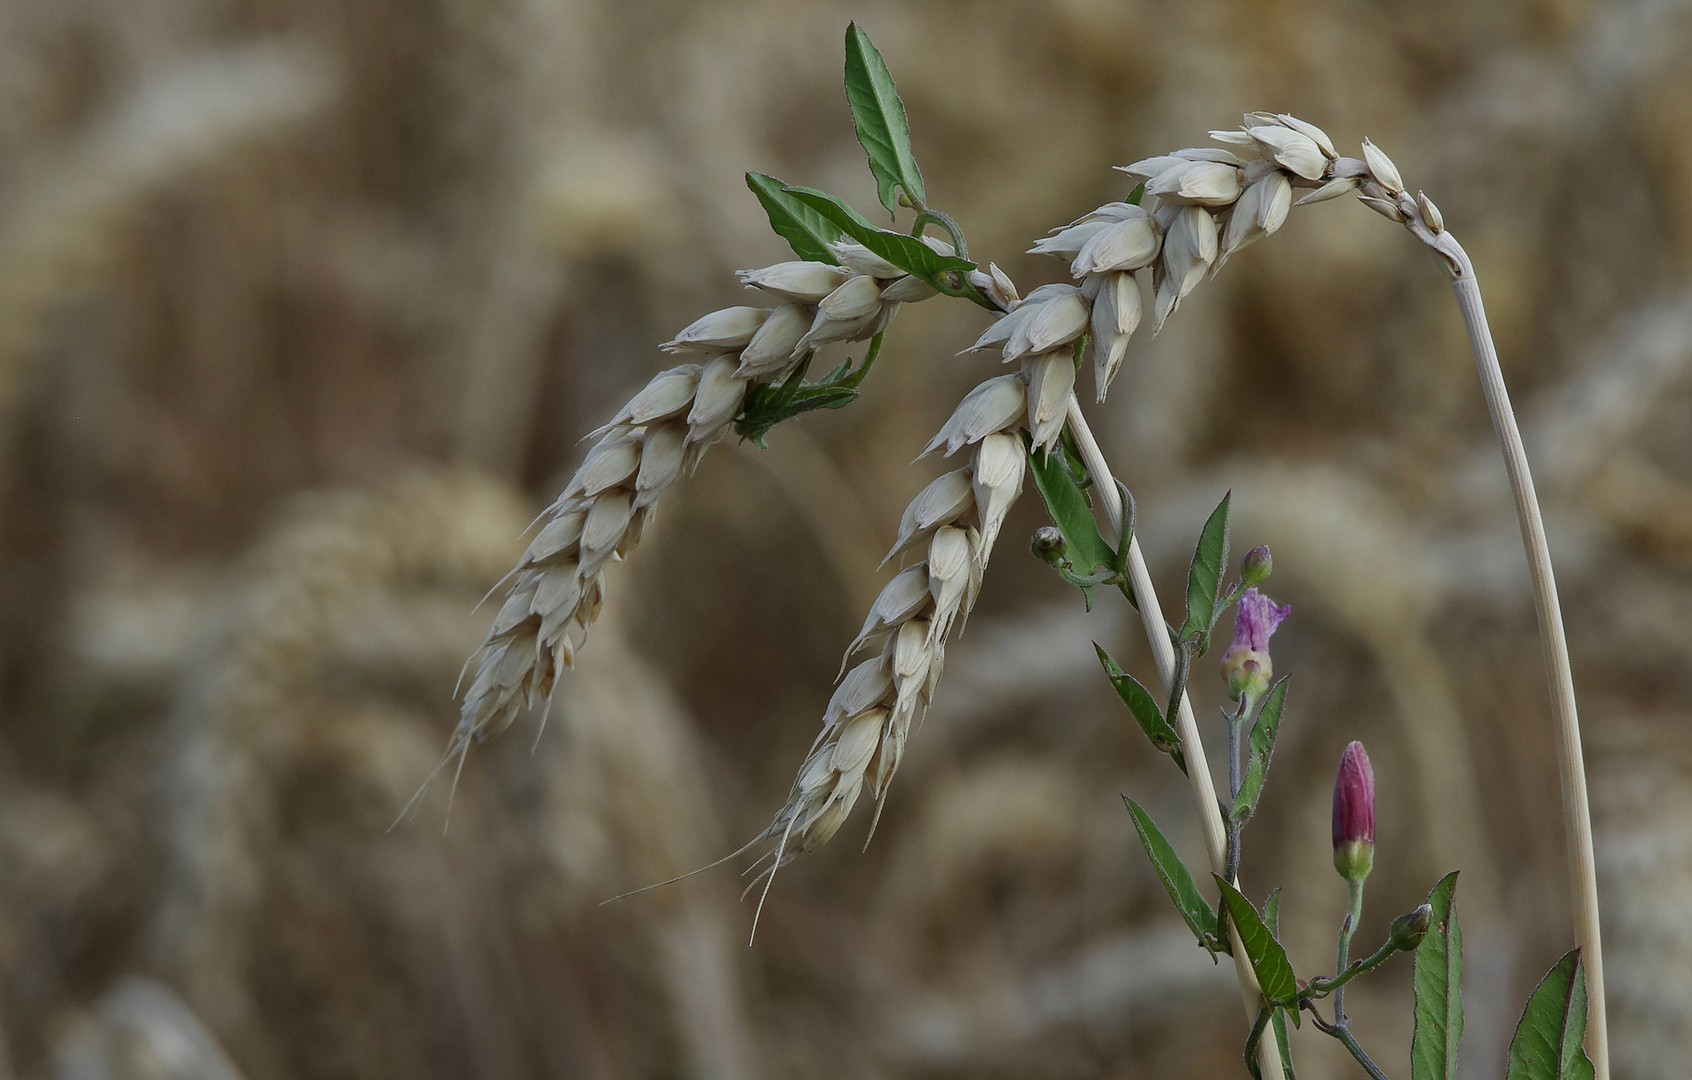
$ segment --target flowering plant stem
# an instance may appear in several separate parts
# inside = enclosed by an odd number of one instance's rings
[[[1348,910],[1340,930],[1338,938],[1336,972],[1344,974],[1348,968],[1350,945],[1361,916],[1364,882],[1359,879],[1348,880],[1349,890]],[[1348,1022],[1344,1009],[1344,978],[1333,983],[1334,993],[1335,1023],[1343,1028]]]
[[[1227,832],[1190,702],[1183,691],[1179,698],[1175,725],[1202,826],[1209,863],[1216,874],[1228,874],[1226,879],[1238,889],[1237,876],[1229,871]],[[1151,578],[1136,537],[1129,536],[1126,567],[1159,674],[1166,687],[1172,686],[1177,675],[1177,657]],[[1067,403],[1067,420],[1081,457],[1094,482],[1093,488],[1118,542],[1123,532],[1123,506],[1115,480],[1073,394]],[[1229,927],[1232,953],[1248,1019],[1255,1023],[1265,1003],[1249,958],[1234,926]],[[1285,1074],[1275,1038],[1259,1038],[1256,1047],[1259,1065],[1266,1080],[1284,1080]]]

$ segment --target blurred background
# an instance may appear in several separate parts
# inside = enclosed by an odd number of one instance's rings
[[[414,822],[385,831],[447,744],[457,671],[493,616],[472,606],[517,558],[523,528],[579,461],[578,439],[665,365],[654,346],[705,310],[742,301],[730,271],[790,258],[741,182],[747,168],[876,203],[841,93],[842,30],[861,19],[898,77],[931,196],[1026,290],[1066,270],[1022,253],[1035,237],[1130,188],[1109,166],[1195,142],[1249,108],[1285,109],[1324,126],[1347,153],[1369,134],[1437,201],[1476,261],[1545,501],[1582,700],[1601,874],[1616,1077],[1682,1077],[1691,1047],[1692,805],[1692,6],[1681,0],[870,3],[523,0],[13,0],[0,6],[0,1080],[1236,1077],[1246,1028],[1230,973],[1191,944],[1139,849],[1118,795],[1141,800],[1197,867],[1203,854],[1185,785],[1133,728],[1094,663],[1093,639],[1148,682],[1156,678],[1136,623],[1110,595],[1091,614],[1022,545],[1044,513],[1025,495],[867,852],[867,813],[777,878],[752,948],[736,865],[603,908],[602,899],[717,859],[769,822],[810,742],[905,502],[941,467],[908,462],[992,360],[953,355],[985,325],[982,311],[938,298],[904,311],[859,402],[778,427],[766,452],[724,442],[664,505],[642,548],[609,578],[607,609],[538,744],[533,719],[470,755],[444,838],[445,790],[431,790]],[[1521,1000],[1573,938],[1548,704],[1516,523],[1444,272],[1413,240],[1349,200],[1305,209],[1190,298],[1156,341],[1143,333],[1095,427],[1139,501],[1141,533],[1168,603],[1207,511],[1232,487],[1236,546],[1273,545],[1272,595],[1295,610],[1276,640],[1276,670],[1295,676],[1279,754],[1241,873],[1257,896],[1284,885],[1284,937],[1301,972],[1328,971],[1344,897],[1326,836],[1332,773],[1347,740],[1367,742],[1380,786],[1379,847],[1360,938],[1372,943],[1447,870],[1461,868],[1469,1011],[1464,1076],[1497,1077]],[[1358,1036],[1394,1076],[1407,1073],[1409,962],[1399,959],[1352,992]],[[1337,1045],[1305,1029],[1293,1049],[1305,1080],[1357,1075]],[[1225,698],[1210,658],[1193,677],[1201,720]]]

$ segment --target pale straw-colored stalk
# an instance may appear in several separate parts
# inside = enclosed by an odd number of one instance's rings
[[[1207,854],[1213,873],[1226,874],[1226,834],[1214,785],[1189,699],[1183,690],[1178,703],[1175,724],[1203,831]],[[1127,565],[1129,578],[1158,670],[1166,689],[1171,688],[1176,675],[1176,656],[1150,575],[1136,537],[1129,536]],[[1075,397],[1071,396],[1067,411],[1069,426],[1103,508],[1115,540],[1120,542],[1124,523],[1122,503],[1112,474]],[[1254,1021],[1263,1004],[1262,993],[1235,926],[1231,921],[1229,930],[1233,956],[1248,1022]],[[1272,1037],[1259,1040],[1258,1047],[1260,1068],[1267,1079],[1282,1080],[1284,1073],[1276,1040]],[[1231,884],[1240,888],[1237,874]]]

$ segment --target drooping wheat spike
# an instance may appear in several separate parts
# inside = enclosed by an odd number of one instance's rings
[[[1061,296],[1051,289],[1019,301],[1008,279],[994,268],[982,284],[1025,322],[1037,325],[1020,371],[987,380],[973,388],[921,453],[925,457],[938,451],[948,458],[968,448],[966,464],[933,480],[908,504],[888,559],[921,548],[927,558],[900,571],[883,589],[846,653],[847,659],[867,647],[878,651],[847,672],[824,712],[822,727],[784,805],[759,839],[776,839],[761,881],[798,855],[824,844],[837,832],[867,788],[880,812],[912,727],[930,704],[943,667],[947,638],[973,608],[1000,527],[1023,487],[1026,450],[1019,429],[1028,428],[1034,445],[1049,451],[1057,444],[1074,384],[1073,344],[1086,324],[1065,316],[1038,319]]]
[[[924,299],[935,291],[852,242],[833,248],[842,265],[813,262],[786,262],[738,274],[744,284],[783,302],[773,308],[737,305],[698,318],[661,348],[696,359],[658,374],[600,429],[575,476],[539,519],[540,528],[510,576],[504,602],[471,662],[475,666],[447,756],[464,753],[472,739],[481,741],[502,733],[523,710],[541,706],[584,642],[602,604],[602,570],[635,548],[662,494],[695,468],[706,448],[730,431],[753,384],[781,380],[823,344],[866,340],[885,329],[901,303]],[[931,246],[951,252],[942,242],[930,240]]]

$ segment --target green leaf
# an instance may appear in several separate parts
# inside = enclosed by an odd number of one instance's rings
[[[1187,594],[1187,618],[1177,635],[1182,639],[1195,638],[1200,644],[1200,656],[1208,647],[1210,631],[1220,611],[1218,603],[1222,568],[1227,562],[1229,549],[1228,510],[1231,497],[1230,493],[1225,495],[1204,526],[1190,566]]]
[[[1286,1018],[1289,1012],[1293,1014],[1296,1026],[1298,1020],[1296,1010],[1277,1008],[1271,1020],[1286,1080],[1296,1080],[1290,1050],[1290,1044],[1286,1024]]]
[[[1130,798],[1124,795],[1124,801],[1129,810],[1136,829],[1154,869],[1175,906],[1201,943],[1211,948],[1218,931],[1217,915],[1199,891],[1196,882],[1178,855],[1146,812]]]
[[[865,32],[854,22],[847,28],[845,42],[845,80],[846,92],[858,139],[868,154],[870,168],[877,182],[879,199],[891,214],[896,210],[895,188],[902,187],[912,203],[919,207],[926,202],[924,184],[911,149],[906,112],[884,60]]]
[[[842,234],[842,229],[811,207],[787,193],[785,184],[779,179],[757,172],[747,172],[745,181],[766,211],[772,229],[786,240],[800,259],[838,265],[838,260],[826,245],[838,241]]]
[[[1281,897],[1281,887],[1276,887],[1267,897],[1264,905],[1263,914],[1264,923],[1269,932],[1278,939],[1279,929],[1278,920]]]
[[[1134,678],[1123,671],[1101,646],[1095,642],[1095,649],[1102,666],[1117,692],[1155,749],[1171,755],[1184,774],[1187,770],[1178,735],[1162,714],[1149,691]]]
[[[879,228],[845,204],[824,192],[804,187],[790,186],[783,189],[785,193],[812,209],[871,251],[936,288],[956,294],[957,287],[943,278],[948,273],[966,274],[976,266],[968,260],[940,254],[915,237]]]
[[[1246,772],[1231,810],[1231,816],[1235,822],[1247,822],[1253,815],[1262,792],[1277,736],[1289,676],[1284,676],[1267,695],[1249,734],[1249,759]]]
[[[1265,998],[1272,1002],[1294,1002],[1297,995],[1296,977],[1284,949],[1267,927],[1252,903],[1219,875],[1213,874],[1228,913],[1237,927],[1241,942],[1251,963]],[[1299,1019],[1294,1015],[1295,1027]]]
[[[1086,497],[1059,457],[1037,449],[1030,449],[1028,457],[1036,486],[1041,493],[1053,522],[1064,535],[1068,548],[1067,555],[1078,575],[1087,576],[1099,568],[1114,568],[1118,556],[1101,536]]]
[[[1538,985],[1530,997],[1509,1049],[1509,1062],[1506,1080],[1592,1080],[1595,1068],[1582,1047],[1586,1019],[1587,1001],[1584,973],[1578,948],[1564,955]]]
[[[1456,902],[1457,871],[1442,878],[1427,897],[1433,916],[1429,931],[1415,950],[1414,990],[1415,1006],[1412,1051],[1412,1080],[1456,1080],[1458,1048],[1464,1022],[1460,989],[1462,937]]]

